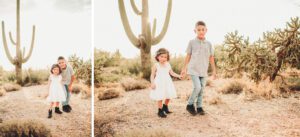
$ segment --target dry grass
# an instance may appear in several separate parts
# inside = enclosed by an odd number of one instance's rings
[[[5,95],[6,93],[5,89],[2,87],[0,87],[0,97]]]
[[[143,79],[126,78],[125,78],[121,81],[121,84],[125,91],[129,91],[143,89],[148,88],[150,85],[151,84],[147,81]]]
[[[82,83],[77,83],[73,85],[73,88],[72,93],[76,94],[80,94],[82,99],[86,99],[91,97],[91,89],[86,85]]]
[[[97,96],[99,100],[105,100],[119,97],[122,92],[124,92],[124,90],[120,88],[111,88],[107,89],[95,89],[95,94],[97,91],[98,95],[99,96]]]
[[[94,116],[96,117],[94,123],[94,131],[95,137],[113,137],[115,136],[115,132],[112,127],[112,124],[117,121],[118,121],[116,117],[112,116],[107,116],[103,117],[103,115],[101,116]]]
[[[208,101],[210,105],[214,105],[223,104],[224,103],[221,99],[220,97],[214,97],[212,98]]]
[[[5,90],[7,91],[5,92],[17,91],[21,89],[21,86],[17,84],[13,83],[7,83],[3,84],[4,91]]]
[[[212,80],[208,79],[206,82],[206,86],[212,87],[213,85],[213,84]]]
[[[127,133],[120,135],[116,135],[116,137],[179,137],[179,135],[178,135],[173,131],[159,129],[155,129],[145,130],[135,129],[137,130],[132,130],[127,132]]]
[[[0,124],[0,136],[3,137],[17,137],[21,136],[28,137],[26,136],[33,137],[49,137],[51,136],[51,132],[50,131],[42,122],[34,120],[21,120],[17,119],[19,120],[15,120],[5,121],[5,122]]]
[[[229,83],[224,83],[224,86],[219,89],[219,92],[225,94],[240,94],[243,90],[243,89],[245,86],[246,85],[238,80],[230,80]]]

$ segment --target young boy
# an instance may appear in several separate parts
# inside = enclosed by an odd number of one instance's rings
[[[61,56],[59,57],[58,58],[58,63],[61,69],[62,69],[62,74],[61,72],[62,78],[62,79],[65,89],[66,100],[67,101],[63,102],[62,101],[63,111],[68,113],[69,112],[72,110],[71,106],[69,104],[71,94],[72,90],[72,86],[73,82],[75,79],[74,73],[72,67],[68,64],[66,62],[65,58]]]
[[[188,73],[190,75],[193,83],[193,91],[190,97],[189,96],[188,104],[186,108],[188,112],[195,116],[198,112],[198,114],[203,115],[205,114],[203,109],[202,106],[202,97],[204,88],[205,88],[207,76],[208,76],[207,71],[208,73],[209,62],[210,62],[212,69],[212,78],[215,79],[216,77],[216,72],[214,59],[213,55],[214,53],[213,48],[210,42],[205,39],[205,35],[207,31],[206,24],[202,21],[198,21],[195,26],[195,30],[194,30],[197,36],[197,37],[189,41],[189,42],[188,46],[186,50],[187,56],[186,55],[184,66],[181,72],[181,75],[184,76]],[[194,102],[197,98],[197,113],[194,106]]]

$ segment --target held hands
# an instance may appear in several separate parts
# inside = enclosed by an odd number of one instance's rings
[[[181,77],[181,79],[185,77],[187,72],[188,71],[184,68],[184,70],[183,68],[180,75]]]

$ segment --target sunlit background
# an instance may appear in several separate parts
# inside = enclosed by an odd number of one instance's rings
[[[92,46],[91,37],[92,32],[91,27],[91,0],[21,0],[21,46],[26,47],[26,51],[28,51],[30,47],[32,29],[32,25],[36,24],[36,40],[32,55],[28,62],[24,64],[23,68],[43,69],[55,64],[58,56],[65,56],[66,58],[73,54],[75,54],[83,59],[87,59],[91,57],[91,50]],[[10,30],[15,37],[16,34],[16,0],[0,0],[0,20],[5,21],[7,37],[8,38],[8,33]],[[5,53],[2,40],[2,34],[1,32],[0,45],[0,65],[6,70],[11,70],[15,67],[7,60]],[[12,54],[15,55],[15,49],[8,39],[9,47]]]
[[[241,35],[248,36],[251,42],[255,41],[262,36],[263,32],[272,31],[276,28],[284,28],[287,21],[290,21],[290,17],[300,16],[300,1],[294,0],[211,0],[173,0],[173,5],[169,27],[166,35],[160,43],[152,48],[152,53],[159,48],[164,47],[168,49],[172,55],[184,54],[189,40],[195,37],[195,35],[193,31],[195,22],[201,19],[207,23],[208,31],[206,38],[214,45],[223,44],[224,36],[229,32],[238,30]],[[94,8],[95,14],[95,47],[104,51],[115,52],[118,48],[123,56],[129,58],[135,57],[139,54],[139,50],[132,45],[126,35],[120,17],[117,0],[95,0],[95,4]],[[163,24],[166,13],[168,0],[149,0],[149,11],[150,21],[153,25],[153,18],[157,18],[157,29],[156,34],[158,34]],[[127,13],[132,29],[136,35],[141,34],[141,18],[135,14],[132,9],[129,1],[124,0]],[[135,0],[138,7],[141,9],[141,1]]]

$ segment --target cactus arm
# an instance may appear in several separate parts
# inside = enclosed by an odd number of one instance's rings
[[[134,34],[131,29],[129,23],[126,13],[125,9],[124,2],[123,0],[118,0],[120,14],[123,26],[126,33],[130,41],[135,47],[139,48],[140,46],[139,40],[138,39]]]
[[[168,7],[165,20],[163,27],[163,28],[160,34],[153,39],[153,43],[151,44],[155,45],[159,43],[163,38],[165,35],[167,31],[170,19],[171,12],[172,8],[172,0],[168,0]]]
[[[13,45],[17,45],[17,43],[13,40],[12,33],[10,31],[9,34],[10,40]]]
[[[152,40],[155,36],[156,30],[156,21],[157,23],[156,17],[153,22],[152,35]]]
[[[11,64],[14,64],[14,59],[11,55],[8,48],[6,37],[5,34],[6,36],[5,31],[5,25],[3,20],[2,23],[2,33],[3,43],[6,55]]]
[[[134,1],[135,0],[130,0],[130,2],[134,12],[138,15],[141,15],[143,13],[139,10],[138,9]]]
[[[23,63],[27,62],[31,55],[33,50],[35,38],[35,26],[34,24],[32,31],[32,36],[31,45],[28,55],[22,59],[22,63]],[[25,56],[25,47],[23,51],[23,56]]]
[[[23,58],[25,57],[25,52],[26,54],[25,49],[25,47],[23,47],[22,59]]]

